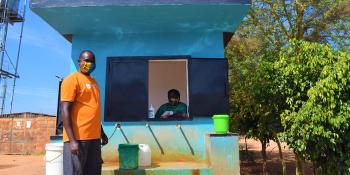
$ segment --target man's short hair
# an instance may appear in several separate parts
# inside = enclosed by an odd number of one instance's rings
[[[172,89],[168,91],[168,96],[169,100],[171,98],[180,98],[180,92],[179,91],[175,89]]]

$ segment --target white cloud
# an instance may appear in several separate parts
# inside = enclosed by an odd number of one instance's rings
[[[15,96],[19,95],[20,96],[30,96],[37,97],[48,98],[52,99],[53,98],[57,98],[58,90],[54,89],[42,88],[16,88],[15,91]],[[10,91],[9,93],[11,93]]]
[[[70,53],[67,53],[67,48],[60,42],[58,37],[60,37],[59,35],[53,36],[55,35],[50,35],[46,33],[40,33],[40,31],[36,30],[33,28],[28,27],[26,28],[25,26],[22,41],[22,47],[35,47],[47,50],[51,50],[56,54],[66,57]],[[14,26],[14,27],[9,28],[8,32],[7,39],[10,40],[15,43],[18,43],[19,40],[20,30],[18,26]]]

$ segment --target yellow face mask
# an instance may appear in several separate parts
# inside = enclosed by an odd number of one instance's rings
[[[80,71],[83,73],[89,74],[93,72],[94,71],[96,67],[95,63],[87,62],[84,61],[80,66]]]

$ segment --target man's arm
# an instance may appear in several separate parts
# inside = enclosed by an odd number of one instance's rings
[[[172,116],[172,117],[177,118],[189,118],[188,114],[183,112],[178,112],[173,115]]]
[[[160,117],[161,119],[161,115],[164,113],[163,106],[161,106],[157,111],[155,115],[155,118],[159,119]]]
[[[70,114],[72,106],[73,105],[72,102],[67,102],[63,101],[65,102],[61,102],[61,112],[63,123],[63,125],[65,129],[69,139],[70,143],[70,149],[72,153],[73,154],[78,155],[79,153],[79,145],[74,135],[73,128],[72,130],[71,114]]]
[[[179,118],[189,118],[189,116],[187,110],[187,105],[185,104],[183,104],[180,110],[175,113],[172,117]]]
[[[109,139],[108,138],[103,129],[102,124],[101,125],[101,133],[102,145],[104,145],[108,144]]]

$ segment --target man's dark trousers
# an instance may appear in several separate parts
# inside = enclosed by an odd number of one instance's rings
[[[101,173],[102,164],[101,153],[101,143],[100,139],[96,139],[98,140],[82,140],[78,141],[79,145],[79,154],[75,155],[71,153],[70,148],[69,142],[65,142],[64,144],[63,167],[64,171],[64,175],[100,175]]]

